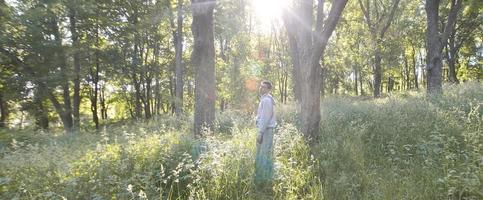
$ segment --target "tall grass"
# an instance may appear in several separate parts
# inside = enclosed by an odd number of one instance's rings
[[[324,192],[329,199],[479,199],[483,198],[481,167],[482,163],[483,109],[483,87],[480,83],[448,87],[443,97],[428,99],[423,95],[409,96],[402,98],[397,95],[384,99],[368,101],[360,101],[342,98],[326,99],[322,106],[321,135],[318,148],[321,174],[324,178]]]
[[[357,98],[336,97],[324,99],[321,108],[322,117],[319,141],[310,147],[305,144],[303,137],[296,127],[297,119],[294,105],[278,105],[279,127],[275,136],[275,175],[272,187],[262,187],[253,185],[256,130],[253,126],[252,117],[236,111],[231,111],[219,114],[214,133],[206,132],[204,138],[194,138],[191,133],[191,118],[162,116],[147,122],[127,122],[107,127],[98,133],[82,133],[75,136],[23,133],[3,133],[2,141],[10,141],[0,149],[0,199],[238,199],[483,199],[481,167],[483,163],[482,144],[483,86],[478,83],[446,87],[444,97],[431,100],[420,94],[393,95],[385,99],[373,100],[361,100]]]

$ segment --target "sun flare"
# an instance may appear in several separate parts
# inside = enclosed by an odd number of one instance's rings
[[[251,4],[253,7],[255,14],[257,18],[262,24],[264,27],[269,26],[266,28],[269,28],[272,21],[275,20],[281,19],[282,14],[284,9],[289,5],[289,0],[251,0]]]

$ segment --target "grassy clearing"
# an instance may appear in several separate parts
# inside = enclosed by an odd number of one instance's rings
[[[53,135],[52,133],[36,134],[26,131],[22,133],[2,131],[0,140],[4,141],[0,151],[0,199],[7,199],[237,199],[483,199],[482,184],[483,87],[479,82],[457,86],[447,87],[442,98],[428,100],[420,94],[400,94],[377,100],[365,100],[343,97],[328,98],[323,101],[320,139],[311,149],[304,143],[302,135],[296,130],[297,119],[294,106],[284,105],[278,109],[280,125],[275,137],[276,165],[276,176],[272,188],[256,188],[252,182],[254,171],[255,131],[251,117],[232,111],[219,115],[216,131],[201,139],[196,139],[190,135],[191,121],[189,117],[160,117],[151,121],[142,123],[130,122],[107,127],[99,133],[82,133],[75,136]]]

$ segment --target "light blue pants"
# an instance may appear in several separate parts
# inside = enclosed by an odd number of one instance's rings
[[[255,166],[255,184],[271,183],[273,176],[274,171],[273,140],[273,136],[274,128],[268,128],[263,134],[263,139],[261,144],[257,143],[257,148]]]

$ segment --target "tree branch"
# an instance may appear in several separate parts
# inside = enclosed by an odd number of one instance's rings
[[[330,12],[320,36],[321,37],[316,37],[316,39],[313,47],[314,51],[313,50],[312,58],[314,63],[319,61],[324,52],[327,45],[328,40],[330,37],[338,22],[342,12],[348,0],[339,0],[333,2]]]
[[[446,46],[448,39],[449,36],[452,32],[455,26],[454,25],[456,21],[458,11],[460,10],[462,0],[452,0],[451,2],[451,6],[450,11],[446,25],[444,29],[444,31],[441,38],[442,46],[442,47]]]
[[[388,29],[390,25],[393,20],[396,10],[400,1],[401,0],[395,0],[393,5],[391,9],[391,11],[389,17],[386,22],[386,23],[382,29],[381,30],[380,34],[380,38],[383,38],[385,33]]]
[[[358,2],[365,17],[366,22],[371,30],[372,25],[370,17],[370,6],[368,2],[367,7],[367,9],[365,8],[363,3],[362,0],[358,0]]]

